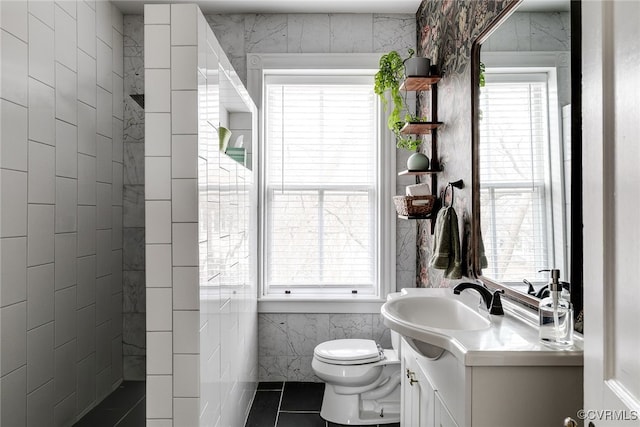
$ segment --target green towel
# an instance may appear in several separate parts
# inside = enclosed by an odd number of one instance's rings
[[[452,207],[445,207],[440,210],[437,216],[435,227],[433,254],[430,260],[430,266],[437,269],[445,270],[444,277],[452,279],[458,279],[462,277],[461,270],[461,261],[460,246],[457,214]]]

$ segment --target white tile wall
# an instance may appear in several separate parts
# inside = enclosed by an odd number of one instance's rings
[[[9,426],[70,426],[118,384],[122,377],[121,313],[122,289],[122,239],[112,239],[112,231],[122,234],[122,191],[111,186],[122,186],[123,77],[123,15],[107,1],[91,4],[81,0],[57,2],[43,1],[0,1],[1,124],[0,155],[1,202],[0,245],[2,249],[2,286],[0,290],[2,326],[2,359],[0,373],[1,424]]]
[[[219,229],[221,181],[217,177],[221,162],[216,134],[207,122],[198,123],[198,108],[219,112],[219,97],[206,98],[206,81],[197,68],[198,49],[210,49],[207,37],[214,37],[205,19],[193,5],[145,5],[145,92],[147,101],[145,135],[145,158],[147,326],[148,389],[147,426],[162,420],[176,425],[242,425],[249,401],[240,397],[253,393],[257,376],[256,299],[255,283],[249,281],[247,272],[240,273],[241,256],[228,245],[226,254],[219,251],[217,241],[223,238]],[[245,199],[237,198],[225,208],[226,222],[237,225],[224,236],[253,233],[244,214],[249,194],[238,190],[252,184],[252,175],[227,158],[225,165],[233,193],[246,194]],[[221,273],[226,270],[239,272],[227,276],[226,305],[220,301]],[[216,55],[212,51],[213,59],[207,66],[218,67]],[[209,83],[209,93],[214,92],[217,78]],[[228,335],[226,341],[219,338],[223,329]],[[221,353],[228,362],[221,368]],[[206,117],[216,124],[219,120],[215,117]],[[164,407],[171,398],[172,408]],[[212,102],[211,107],[197,103]],[[166,37],[167,30],[171,34],[170,41]]]

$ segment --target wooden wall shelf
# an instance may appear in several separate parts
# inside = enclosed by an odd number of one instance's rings
[[[444,123],[440,122],[407,122],[400,131],[400,133],[405,135],[412,134],[420,135],[423,134],[430,134],[433,130],[437,128]]]
[[[403,82],[400,87],[400,90],[407,91],[426,91],[430,90],[432,85],[440,81],[441,76],[416,77],[408,76]]]
[[[424,175],[435,174],[443,171],[442,169],[439,169],[435,170],[419,171],[405,170],[398,173],[398,176],[420,176]]]

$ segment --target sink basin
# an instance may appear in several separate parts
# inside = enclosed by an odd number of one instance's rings
[[[381,311],[385,325],[405,337],[408,344],[414,348],[417,352],[430,359],[435,360],[441,357],[445,350],[454,350],[456,346],[455,335],[468,332],[486,330],[492,324],[484,317],[464,303],[439,289],[434,289],[433,292],[405,295],[389,300],[382,306]]]
[[[383,314],[395,320],[405,324],[405,326],[420,329],[459,330],[471,331],[485,329],[490,326],[490,322],[465,304],[452,298],[429,296],[405,296],[388,301],[383,307]]]

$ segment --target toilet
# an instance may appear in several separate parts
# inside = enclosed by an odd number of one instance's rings
[[[397,350],[399,346],[399,336],[392,330],[392,349],[383,349],[372,340],[362,339],[340,339],[323,342],[315,347],[312,367],[316,375],[326,383],[320,416],[326,420],[334,423],[346,425],[380,425],[400,422],[400,380],[401,364]]]

